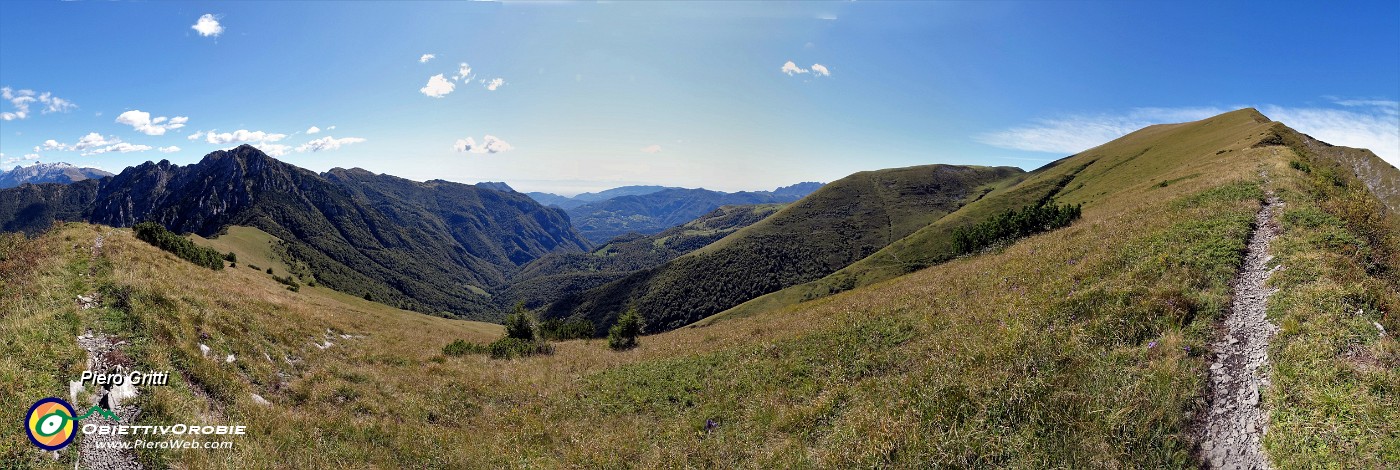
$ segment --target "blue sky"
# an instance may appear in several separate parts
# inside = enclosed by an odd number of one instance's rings
[[[566,194],[643,183],[731,190],[766,189],[802,181],[831,181],[856,171],[932,163],[1008,165],[1030,169],[1152,123],[1189,121],[1248,105],[1330,143],[1370,148],[1395,165],[1400,157],[1400,2],[1341,3],[1141,2],[518,3],[44,2],[0,2],[0,163],[6,166],[62,161],[114,171],[152,159],[192,164],[210,152],[248,142],[295,165],[317,170],[353,166],[418,180],[505,181],[517,188]]]

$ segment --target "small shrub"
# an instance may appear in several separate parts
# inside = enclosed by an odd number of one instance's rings
[[[458,357],[470,354],[480,354],[492,351],[490,347],[468,342],[461,339],[458,339],[443,347],[443,355]]]
[[[535,329],[533,323],[529,317],[528,312],[524,309],[523,304],[516,304],[515,312],[507,316],[505,323],[507,337],[529,341],[533,341],[536,337]]]
[[[237,262],[237,258],[236,253],[232,252],[229,252],[224,255],[224,260],[232,263],[236,263]]]
[[[539,335],[546,340],[555,341],[590,338],[594,336],[596,329],[593,323],[586,319],[575,319],[567,320],[552,318],[541,322],[539,326]]]
[[[507,336],[500,339],[489,345],[489,352],[491,357],[495,359],[508,359],[529,356],[539,354],[549,354],[553,352],[553,348],[548,343],[517,338]]]
[[[273,274],[273,269],[271,268],[267,268],[266,271],[267,274]]]
[[[608,337],[609,347],[615,350],[624,350],[633,348],[638,345],[638,336],[643,332],[643,325],[641,317],[635,308],[631,308],[618,318],[618,322],[610,328]]]

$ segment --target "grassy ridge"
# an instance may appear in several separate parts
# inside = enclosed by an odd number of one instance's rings
[[[1351,171],[1351,162],[1316,153],[1301,141],[1289,140],[1290,148],[1278,150],[1295,165],[1282,173],[1280,196],[1287,202],[1279,223],[1283,231],[1275,245],[1273,263],[1282,269],[1271,278],[1271,285],[1279,290],[1270,300],[1268,316],[1281,329],[1270,347],[1272,386],[1264,400],[1273,407],[1264,446],[1279,467],[1383,468],[1400,460],[1400,350],[1395,334],[1400,325],[1400,221]],[[1387,333],[1383,336],[1376,325],[1381,325]]]
[[[1124,193],[1163,193],[1170,186],[1200,187],[1198,177],[1222,166],[1233,166],[1243,150],[1263,139],[1268,132],[1268,119],[1253,109],[1244,109],[1197,122],[1150,126],[1100,146],[1054,162],[1032,172],[1022,179],[1005,181],[977,200],[889,245],[871,255],[820,279],[790,287],[756,298],[704,320],[701,324],[763,312],[895,278],[910,272],[950,260],[958,255],[954,234],[958,229],[972,226],[1005,211],[1023,207],[1051,197],[1060,203],[1091,206],[1100,201],[1113,204],[1111,199]]]

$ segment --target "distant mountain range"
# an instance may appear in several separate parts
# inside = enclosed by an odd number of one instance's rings
[[[0,189],[15,187],[27,183],[35,184],[48,183],[61,183],[65,184],[90,179],[112,176],[111,173],[96,168],[80,167],[66,163],[59,162],[57,163],[40,163],[26,167],[17,166],[8,171],[0,170]]]
[[[512,272],[549,252],[585,251],[591,246],[571,227],[562,209],[543,207],[523,194],[443,181],[417,182],[358,169],[334,169],[321,175],[274,159],[246,144],[231,150],[213,152],[196,164],[180,166],[164,161],[131,167],[117,175],[67,184],[28,185],[0,190],[0,230],[34,233],[47,229],[54,220],[86,221],[125,228],[143,220],[155,220],[176,232],[213,236],[229,225],[254,226],[285,241],[279,248],[289,260],[288,265],[306,265],[304,275],[340,291],[423,312],[448,312],[464,318],[495,319],[500,310],[488,293],[503,286]]]
[[[682,189],[684,188],[649,185],[634,185],[614,188],[598,192],[586,192],[570,197],[550,193],[532,192],[526,194],[542,204],[558,206],[565,209],[569,209],[593,202],[624,196],[636,196],[649,194],[668,189]]]
[[[644,187],[619,188],[585,196],[589,198],[616,195],[609,198],[579,205],[566,209],[574,226],[588,240],[596,244],[604,243],[615,237],[631,233],[654,234],[694,219],[725,205],[738,205],[788,203],[799,200],[821,187],[822,183],[806,182],[769,191],[750,191],[730,193],[703,189]],[[662,188],[655,191],[649,191],[653,188]]]

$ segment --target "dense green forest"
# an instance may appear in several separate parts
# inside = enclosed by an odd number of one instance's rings
[[[176,233],[171,232],[158,223],[149,221],[135,224],[133,230],[137,238],[195,264],[215,270],[223,270],[225,258],[232,258],[233,254],[222,254],[213,249],[197,245],[189,239]]]

